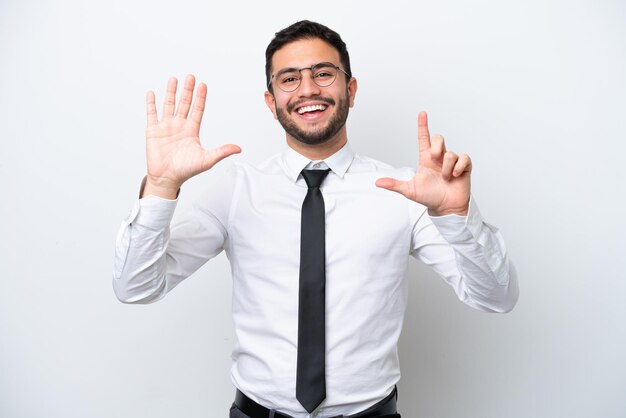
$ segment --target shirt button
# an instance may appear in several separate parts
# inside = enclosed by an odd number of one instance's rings
[[[321,165],[320,163],[316,163],[312,166],[315,168],[319,168]]]

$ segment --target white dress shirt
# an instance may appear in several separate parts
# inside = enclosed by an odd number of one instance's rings
[[[397,346],[406,306],[408,285],[405,276],[409,254],[431,266],[454,290],[461,301],[477,309],[493,312],[508,312],[517,301],[517,281],[502,239],[496,228],[485,223],[472,198],[468,216],[429,217],[426,208],[396,193],[376,187],[374,183],[380,177],[411,178],[415,172],[410,169],[396,169],[375,160],[357,155],[347,146],[322,162],[313,162],[289,148],[256,167],[238,162],[200,198],[189,215],[169,227],[177,202],[150,196],[140,199],[122,225],[117,240],[113,285],[117,298],[126,303],[149,303],[158,300],[207,261],[224,250],[232,266],[233,314],[236,338],[231,375],[234,385],[258,403],[298,418],[310,416],[295,398],[297,343],[300,231],[300,214],[307,187],[300,173],[303,168],[331,168],[321,188],[326,209],[326,350],[327,397],[313,414],[321,417],[355,413],[369,407],[389,394],[400,377]]]

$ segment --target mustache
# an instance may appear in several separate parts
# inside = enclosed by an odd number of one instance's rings
[[[291,112],[298,107],[299,107],[303,104],[310,101],[315,101],[322,102],[329,105],[336,105],[334,100],[335,99],[318,96],[313,96],[315,97],[311,97],[304,99],[298,101],[290,104],[287,107],[287,112]]]

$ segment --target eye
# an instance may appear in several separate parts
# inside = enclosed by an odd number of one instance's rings
[[[279,79],[280,84],[287,86],[294,85],[292,84],[297,84],[300,80],[300,74],[298,73],[288,73],[284,74],[281,74],[280,78]]]
[[[324,70],[320,71],[315,74],[315,77],[319,79],[323,79],[333,77],[333,75],[330,71]]]
[[[314,77],[317,83],[321,83],[320,85],[324,86],[333,81],[336,76],[337,71],[334,67],[326,64],[323,64],[314,69]]]

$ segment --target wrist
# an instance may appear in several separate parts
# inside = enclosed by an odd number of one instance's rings
[[[437,217],[441,216],[454,215],[463,216],[467,216],[469,211],[469,202],[465,207],[453,208],[437,208],[439,209],[428,208],[428,214],[431,216],[437,216]]]
[[[148,195],[153,195],[165,199],[172,200],[176,200],[178,196],[180,189],[181,184],[174,184],[170,182],[166,181],[162,181],[152,179],[147,175],[144,188],[140,194],[140,199]]]

